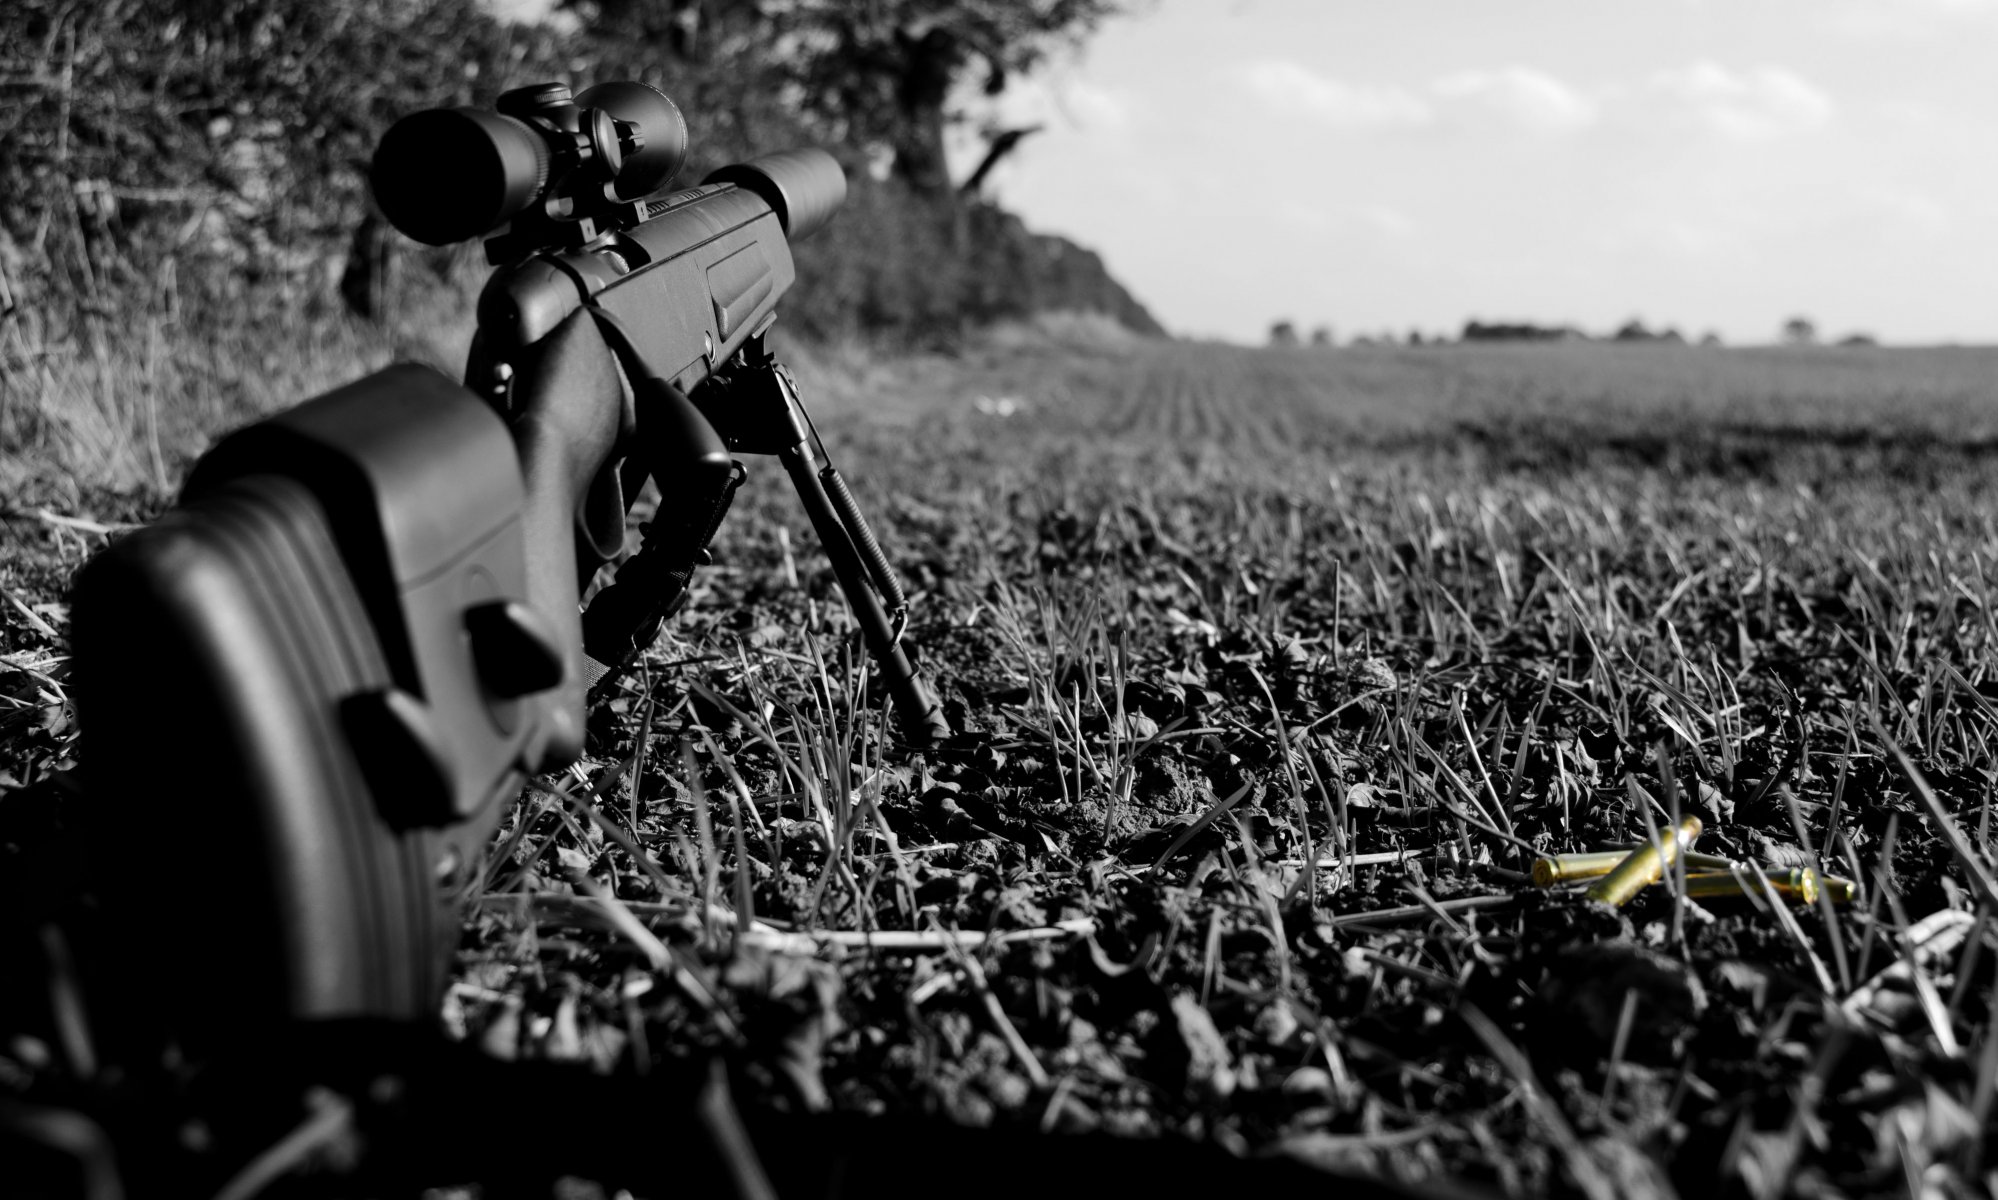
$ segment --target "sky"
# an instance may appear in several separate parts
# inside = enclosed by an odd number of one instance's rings
[[[1046,125],[997,170],[988,191],[1036,228],[1089,245],[1170,331],[1184,335],[1261,342],[1276,319],[1353,335],[1457,332],[1467,319],[1569,323],[1603,333],[1631,319],[1741,343],[1773,341],[1786,318],[1805,315],[1830,337],[1860,330],[1894,343],[1998,342],[1998,0],[1138,0],[1084,44],[994,102],[965,96],[979,119]],[[968,127],[954,149],[967,174],[980,146]]]

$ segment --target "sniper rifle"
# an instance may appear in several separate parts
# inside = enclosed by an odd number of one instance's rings
[[[841,167],[821,150],[776,153],[713,171],[698,186],[663,192],[687,156],[686,126],[674,103],[647,85],[616,81],[573,95],[560,83],[507,91],[496,107],[423,111],[399,121],[381,140],[370,175],[377,204],[397,229],[432,245],[483,235],[491,264],[463,387],[420,365],[393,366],[226,437],[197,463],[174,510],[103,552],[80,573],[71,611],[87,791],[114,809],[124,913],[137,915],[162,894],[203,918],[200,938],[134,937],[125,976],[199,982],[148,996],[176,1038],[221,1042],[294,1018],[418,1018],[432,1014],[486,842],[529,776],[564,768],[583,752],[586,699],[604,695],[681,604],[746,472],[734,455],[773,454],[784,466],[825,549],[911,744],[949,735],[939,706],[902,647],[907,598],[765,338],[796,275],[789,245],[830,221],[846,195]],[[627,512],[648,475],[659,499],[637,552],[625,556]],[[601,568],[622,559],[585,609],[578,600]]]

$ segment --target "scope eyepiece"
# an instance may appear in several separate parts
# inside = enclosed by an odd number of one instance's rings
[[[381,140],[371,166],[370,183],[382,214],[399,230],[422,243],[442,245],[478,237],[541,204],[548,217],[584,221],[664,187],[684,163],[688,142],[684,118],[670,99],[642,82],[609,82],[572,97],[564,84],[541,84],[501,95],[497,112],[468,107],[422,111],[399,120]]]

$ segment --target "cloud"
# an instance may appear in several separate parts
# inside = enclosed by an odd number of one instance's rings
[[[1875,236],[1884,233],[1906,240],[1930,239],[1947,235],[1952,228],[1952,215],[1948,206],[1923,193],[1889,187],[1876,187],[1858,196],[1858,206],[1862,216],[1861,222],[1875,231]]]
[[[1279,200],[1272,213],[1277,224],[1316,236],[1345,236],[1372,239],[1388,238],[1399,239],[1410,237],[1417,232],[1417,223],[1402,211],[1391,206],[1378,204],[1350,206],[1329,205],[1316,197],[1305,196]]]
[[[1355,210],[1357,217],[1373,230],[1379,233],[1397,238],[1410,236],[1418,230],[1416,222],[1400,210],[1386,205],[1364,205]]]
[[[1756,141],[1814,130],[1828,124],[1837,110],[1831,97],[1792,70],[1768,64],[1736,72],[1707,59],[1683,68],[1661,72],[1651,79],[1652,89],[1697,121],[1736,141]]]
[[[1324,76],[1292,61],[1267,60],[1243,66],[1236,74],[1238,82],[1271,109],[1279,113],[1302,116],[1337,127],[1359,129],[1415,126],[1427,124],[1433,118],[1429,107],[1420,97],[1403,88],[1353,84]]]
[[[1707,59],[1655,74],[1640,87],[1580,88],[1544,71],[1519,64],[1459,71],[1417,86],[1354,83],[1316,72],[1294,61],[1271,58],[1231,71],[1232,81],[1273,115],[1356,131],[1422,129],[1559,138],[1580,134],[1605,125],[1636,129],[1644,125],[1704,129],[1733,141],[1753,142],[1820,129],[1835,117],[1838,107],[1827,93],[1788,67],[1768,64],[1736,70]]]
[[[1939,36],[1961,36],[1960,23],[1998,16],[1998,0],[1845,0],[1824,9],[1823,18],[1827,27],[1836,33],[1861,39],[1888,37],[1908,39],[1929,39]]]
[[[1528,67],[1514,65],[1492,70],[1472,70],[1437,79],[1430,89],[1456,113],[1478,124],[1494,121],[1544,135],[1561,135],[1586,129],[1598,121],[1597,105],[1575,89],[1548,74]]]
[[[1418,87],[1354,83],[1323,75],[1291,60],[1264,60],[1234,71],[1235,81],[1273,113],[1351,130],[1427,128],[1522,131],[1543,136],[1576,133],[1597,123],[1598,105],[1578,90],[1543,71],[1516,65],[1457,72]]]
[[[1125,129],[1132,121],[1133,107],[1128,97],[1122,92],[1077,80],[1070,80],[1054,94],[1054,106],[1072,119],[1073,123],[1085,129],[1110,131]]]

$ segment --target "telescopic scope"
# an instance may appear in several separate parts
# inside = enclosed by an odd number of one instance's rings
[[[419,242],[442,245],[478,237],[523,214],[574,222],[601,216],[664,187],[684,164],[688,142],[684,118],[671,100],[651,86],[635,82],[607,82],[572,97],[566,84],[552,83],[512,90],[499,97],[496,112],[472,107],[427,110],[401,119],[384,135],[373,160],[369,179],[378,205],[392,226]]]

